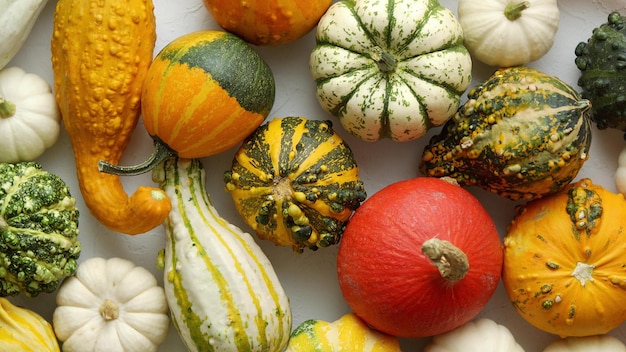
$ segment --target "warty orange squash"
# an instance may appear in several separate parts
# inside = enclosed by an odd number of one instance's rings
[[[55,96],[60,109],[64,125],[73,146],[78,182],[86,205],[94,217],[111,230],[134,235],[146,232],[161,224],[171,209],[171,203],[162,190],[154,187],[139,187],[131,197],[127,195],[119,177],[99,172],[99,160],[114,164],[120,160],[139,119],[141,90],[152,58],[156,37],[156,26],[152,0],[118,0],[100,1],[78,0],[59,0],[56,7],[51,45]]]
[[[624,229],[626,225],[626,201],[624,197],[595,184],[589,179],[581,179],[555,194],[534,200],[518,208],[515,217],[508,227],[504,241],[505,249],[502,279],[510,300],[522,317],[537,328],[563,337],[605,334],[626,320],[626,242]]]

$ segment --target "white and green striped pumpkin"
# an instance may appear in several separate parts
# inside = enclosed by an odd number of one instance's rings
[[[338,118],[344,128],[350,133],[366,141],[375,141],[384,138],[400,141],[414,140],[422,136],[432,127],[442,125],[454,114],[460,103],[460,98],[471,82],[472,60],[464,45],[462,29],[457,19],[450,10],[440,5],[437,0],[343,0],[333,4],[319,21],[316,34],[316,45],[311,54],[309,65],[312,76],[317,85],[316,95],[323,109]]]
[[[170,158],[153,171],[154,179],[158,181],[172,202],[172,210],[165,222],[166,243],[158,261],[164,272],[164,289],[174,324],[183,342],[190,351],[210,351],[265,352],[282,351],[287,345],[292,323],[290,303],[269,260],[251,236],[221,217],[213,206],[205,189],[205,174],[202,163],[197,159]]]
[[[470,91],[467,100],[451,120],[447,122],[440,133],[432,137],[423,154],[420,168],[423,174],[434,177],[451,177],[464,186],[476,185],[488,191],[513,200],[538,198],[561,189],[573,180],[587,159],[591,142],[590,102],[583,98],[570,86],[558,78],[528,67],[499,68],[490,78]]]

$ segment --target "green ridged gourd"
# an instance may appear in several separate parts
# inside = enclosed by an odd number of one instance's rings
[[[261,126],[246,139],[234,156],[231,168],[224,173],[225,186],[231,195],[238,211],[248,225],[254,229],[259,238],[270,240],[278,246],[291,246],[295,252],[301,253],[305,248],[315,250],[339,243],[348,219],[366,197],[365,187],[359,176],[359,169],[351,149],[334,130],[329,120],[314,120],[301,117],[276,118]]]
[[[575,50],[575,64],[582,73],[577,83],[582,89],[582,96],[592,102],[591,117],[599,129],[614,128],[626,132],[626,16],[622,16],[617,12],[613,12],[608,15],[607,22],[594,29],[590,38],[585,42],[579,43]]]
[[[439,134],[432,137],[423,152],[420,170],[424,175],[435,177],[451,177],[463,186],[478,186],[488,191],[513,200],[538,198],[544,195],[556,192],[573,180],[587,159],[591,140],[591,123],[588,113],[591,102],[580,97],[579,93],[558,78],[527,67],[500,68],[486,81],[470,90],[467,101],[460,107],[454,117],[447,122]]]

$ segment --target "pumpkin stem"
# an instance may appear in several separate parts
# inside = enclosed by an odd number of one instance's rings
[[[422,253],[426,255],[438,269],[441,276],[448,281],[453,282],[460,280],[465,276],[469,269],[469,262],[465,253],[448,241],[435,238],[424,241],[422,248]]]
[[[114,302],[108,299],[105,299],[99,309],[99,312],[105,321],[109,321],[117,319],[119,316],[119,306]]]
[[[397,66],[397,61],[392,55],[385,51],[380,52],[380,57],[376,62],[380,71],[386,74],[394,72]]]
[[[14,104],[9,101],[8,101],[2,97],[0,97],[0,118],[6,118],[11,117],[15,114],[16,108],[15,104]]]
[[[583,288],[587,282],[594,282],[593,273],[595,266],[586,263],[577,262],[576,266],[574,270],[571,274],[571,276],[575,277],[580,283]]]
[[[126,166],[114,165],[102,160],[99,161],[98,166],[99,171],[102,172],[119,176],[134,176],[145,173],[151,170],[167,158],[178,155],[178,154],[157,137],[153,137],[155,146],[154,150],[147,160],[139,164],[131,166]]]
[[[522,16],[522,11],[530,7],[530,3],[527,1],[521,1],[523,2],[516,3],[514,2],[507,5],[504,11],[504,14],[507,19],[511,21],[515,21],[516,20]]]

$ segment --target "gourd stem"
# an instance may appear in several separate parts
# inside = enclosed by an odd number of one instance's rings
[[[508,4],[505,9],[504,12],[505,17],[509,20],[512,21],[516,20],[522,16],[522,11],[530,7],[530,3],[527,1],[523,1],[518,3],[513,2]]]
[[[114,302],[108,299],[105,299],[101,306],[100,305],[99,312],[100,314],[105,321],[109,321],[117,319],[119,316],[119,306]]]
[[[11,117],[15,114],[16,108],[15,104],[14,104],[9,101],[8,101],[2,97],[0,97],[0,118],[6,118]]]
[[[380,60],[377,61],[378,68],[379,68],[381,72],[386,73],[390,73],[394,72],[397,66],[397,61],[392,55],[385,51],[384,50],[381,54]]]
[[[422,253],[426,255],[437,268],[441,276],[448,281],[453,282],[460,280],[465,276],[469,269],[469,264],[468,259],[465,253],[448,241],[435,238],[424,241],[422,248]]]
[[[177,153],[169,147],[157,137],[154,137],[155,148],[153,152],[146,161],[136,165],[130,166],[126,166],[114,165],[102,160],[99,161],[98,166],[99,171],[102,172],[119,176],[136,176],[150,171],[167,158],[178,155]]]

